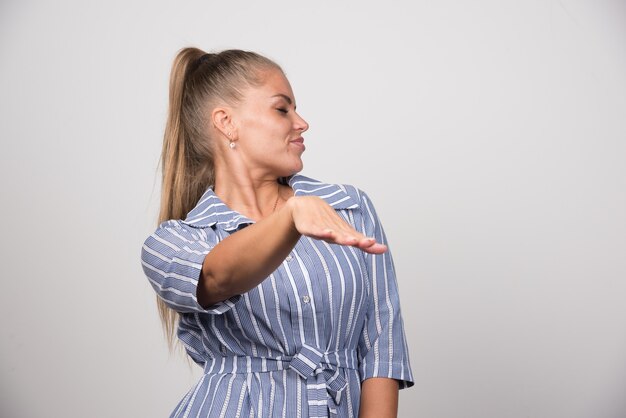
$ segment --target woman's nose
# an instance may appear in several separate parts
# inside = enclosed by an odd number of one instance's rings
[[[296,130],[300,130],[302,132],[308,131],[309,125],[299,114],[295,114],[297,115],[297,119],[295,122],[295,124]]]

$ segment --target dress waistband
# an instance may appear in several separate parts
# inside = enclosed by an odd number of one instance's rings
[[[227,356],[219,358],[214,358],[206,362],[204,368],[205,374],[244,373],[268,372],[289,369],[294,371],[305,381],[307,389],[309,416],[316,417],[328,416],[337,417],[337,408],[341,401],[342,395],[347,385],[345,369],[357,369],[358,359],[356,350],[342,350],[331,352],[323,352],[316,347],[304,344],[294,356],[263,357],[241,356]],[[334,401],[334,405],[329,404],[329,397]]]
[[[313,347],[304,344],[295,356],[262,357],[244,356],[228,356],[212,358],[207,360],[204,366],[204,374],[238,373],[266,372],[283,370],[290,368],[291,363],[303,363],[314,369],[320,366],[328,366],[332,368],[340,368],[357,369],[358,365],[357,353],[356,350],[342,350],[323,353]]]

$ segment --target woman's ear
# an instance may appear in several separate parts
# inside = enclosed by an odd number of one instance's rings
[[[233,123],[232,118],[232,110],[226,107],[217,107],[212,110],[211,116],[211,120],[215,128],[219,131],[226,137],[230,140],[236,139],[236,130]]]

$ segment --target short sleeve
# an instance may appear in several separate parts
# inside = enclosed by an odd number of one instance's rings
[[[162,300],[172,309],[181,313],[201,312],[212,314],[221,314],[231,309],[242,296],[238,295],[205,309],[197,301],[197,287],[205,257],[217,243],[218,239],[212,228],[195,228],[184,224],[180,221],[171,220],[161,224],[154,233],[147,238],[142,246],[141,259],[143,269],[151,285]]]
[[[406,388],[414,385],[409,359],[408,350],[401,313],[399,296],[394,266],[391,254],[389,250],[385,253],[375,255],[370,253],[365,255],[370,284],[370,298],[364,328],[360,338],[358,348],[360,361],[359,369],[362,380],[374,377],[392,378],[398,380],[401,388]],[[367,236],[375,237],[377,241],[387,245],[386,237],[372,204],[367,196],[361,191],[361,202],[363,229]]]

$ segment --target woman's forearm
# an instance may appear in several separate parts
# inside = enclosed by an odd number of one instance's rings
[[[368,378],[362,384],[359,418],[397,418],[398,396],[399,386],[397,380],[388,378]]]
[[[203,307],[207,307],[238,294],[244,293],[257,285],[276,269],[294,247],[301,235],[294,227],[291,212],[291,205],[286,204],[274,214],[233,234],[222,241],[208,253],[203,263],[202,272],[198,285],[197,294],[198,301]]]

